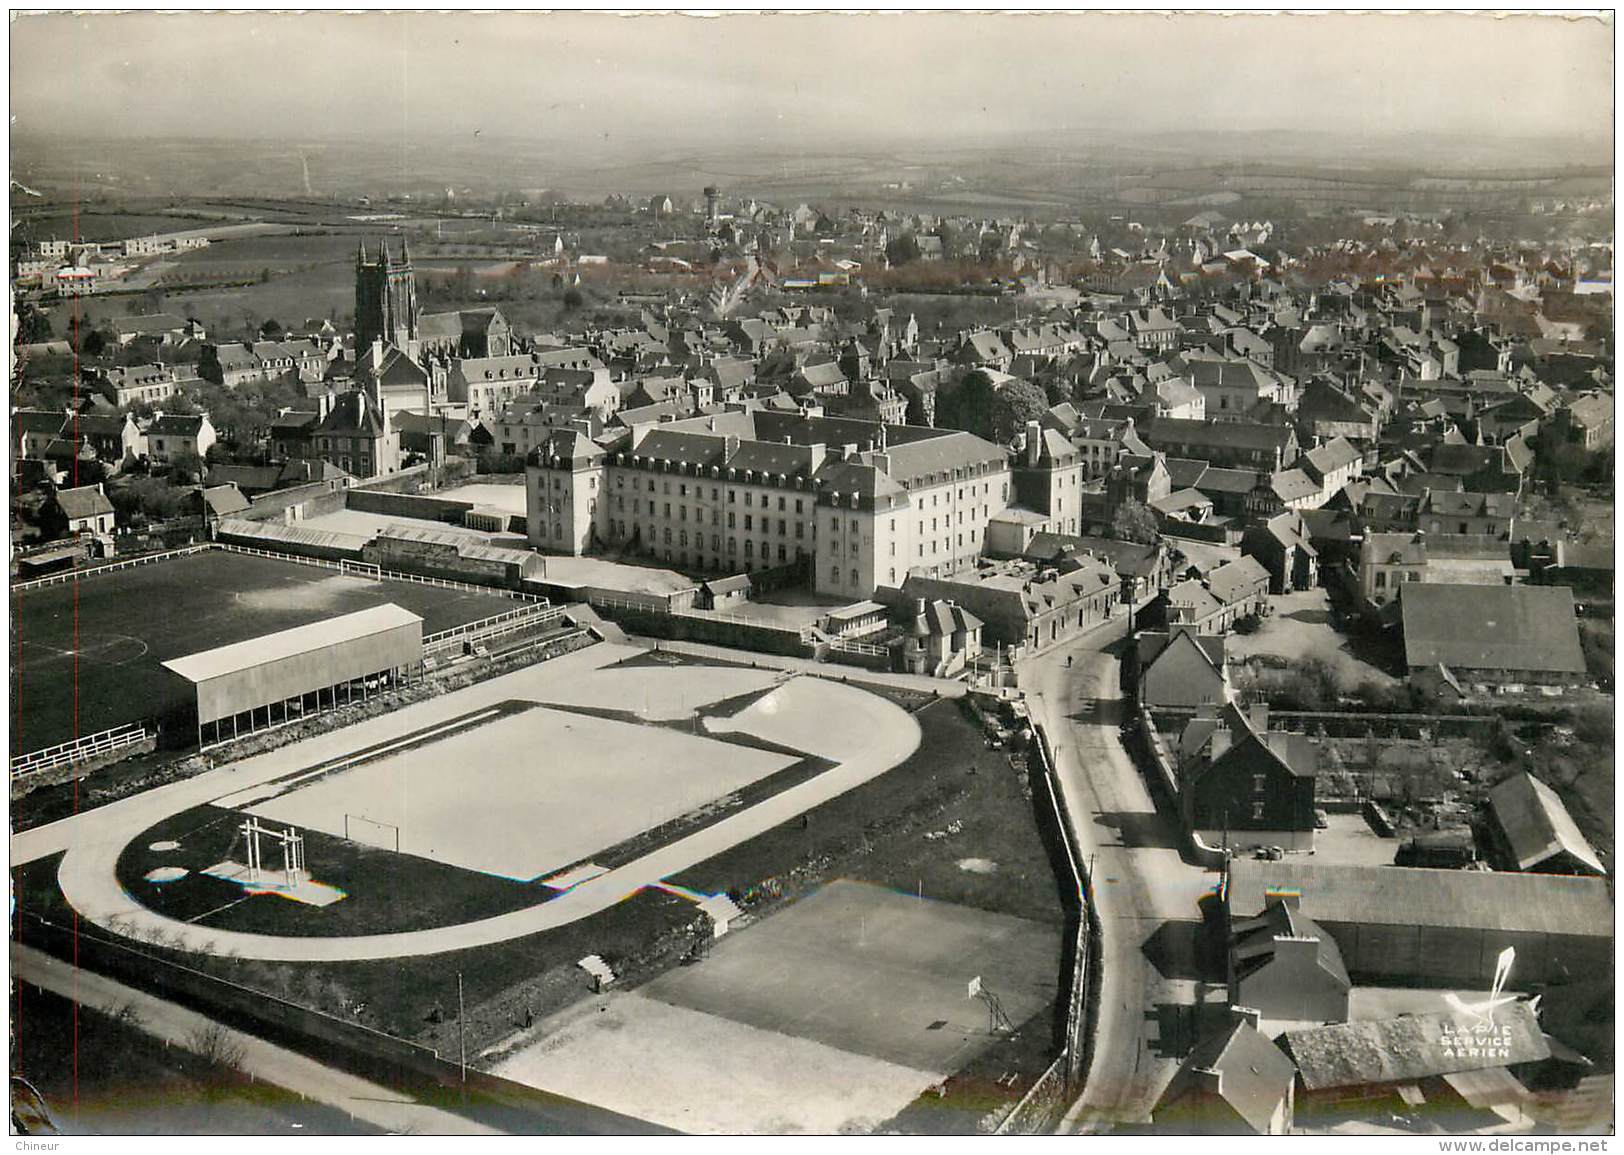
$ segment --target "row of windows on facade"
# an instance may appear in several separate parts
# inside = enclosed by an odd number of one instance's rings
[[[727,501],[731,504],[736,503],[739,491],[730,487],[727,491]],[[552,479],[550,488],[559,489],[565,486],[563,478],[555,475]],[[689,486],[687,482],[678,482],[678,496],[688,496]],[[931,507],[937,507],[944,495],[940,493],[931,493],[930,498]],[[710,490],[710,501],[720,501],[720,488],[713,486]],[[616,489],[626,489],[626,476],[617,474]],[[860,495],[854,493],[848,496],[852,508],[858,507]],[[990,496],[990,483],[984,481],[981,485],[981,496]],[[762,508],[769,508],[770,495],[759,494]],[[694,497],[704,498],[704,487],[694,484]],[[1001,500],[1008,500],[1008,481],[1001,485]],[[957,488],[956,498],[962,502],[966,496],[964,485]],[[786,498],[780,494],[777,498],[778,508],[782,511],[786,506]],[[671,481],[663,482],[662,493],[671,495]],[[596,476],[588,474],[589,489],[596,489]],[[647,480],[647,492],[656,492],[654,479]],[[743,505],[751,505],[752,494],[746,490]],[[802,499],[796,498],[795,503],[796,512],[802,512]],[[537,482],[540,488],[548,488],[548,481],[542,479]],[[971,497],[977,496],[973,483],[969,488]],[[909,488],[908,482],[903,482],[903,488]],[[635,479],[631,488],[638,488]],[[837,501],[841,495],[833,494]]]

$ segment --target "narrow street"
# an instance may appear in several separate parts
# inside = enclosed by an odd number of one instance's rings
[[[1118,727],[1123,719],[1118,658],[1105,650],[1127,636],[1125,617],[1024,662],[1018,674],[1034,717],[1050,737],[1065,805],[1073,818],[1084,858],[1090,863],[1103,938],[1099,1018],[1091,1068],[1083,1094],[1062,1125],[1062,1132],[1086,1132],[1145,1121],[1179,1062],[1168,1024],[1180,1022],[1197,999],[1192,954],[1199,901],[1218,879],[1181,859],[1174,820],[1158,812],[1138,770],[1121,741]]]

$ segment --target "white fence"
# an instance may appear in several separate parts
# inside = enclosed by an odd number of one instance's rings
[[[79,568],[27,581],[12,583],[11,588],[13,594],[75,581],[137,566],[159,562],[216,548],[213,543],[202,543],[168,551],[140,556],[93,567]]]
[[[884,647],[864,642],[841,639],[837,639],[830,642],[830,650],[866,656],[884,656],[889,651]]]
[[[298,554],[280,552],[225,542],[212,543],[212,547],[229,552],[312,566],[342,572],[349,563],[311,557]]]
[[[544,603],[537,605],[526,605],[513,610],[424,636],[423,645],[426,655],[462,642],[501,636],[528,627],[554,621],[563,615],[564,607]]]
[[[27,777],[39,773],[91,759],[100,755],[139,744],[153,736],[151,731],[142,723],[132,723],[111,728],[68,742],[40,749],[11,758],[11,774],[14,779]]]

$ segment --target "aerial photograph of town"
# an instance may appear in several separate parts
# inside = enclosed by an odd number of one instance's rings
[[[18,1152],[232,1137],[493,1137],[1070,1136],[1145,1149],[1182,1136],[1271,1136],[1448,1151],[1605,1152],[1615,1126],[1614,29],[1613,13],[295,12],[14,12],[10,15],[9,1129]]]

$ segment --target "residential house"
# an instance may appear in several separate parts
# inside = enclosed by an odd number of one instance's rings
[[[1369,605],[1382,606],[1395,599],[1403,583],[1422,582],[1460,586],[1474,585],[1509,586],[1515,578],[1510,543],[1503,539],[1478,535],[1416,533],[1412,534],[1366,533],[1360,552],[1359,583],[1360,594]]]
[[[1319,551],[1311,542],[1311,532],[1304,520],[1305,514],[1296,510],[1278,514],[1259,525],[1250,526],[1242,536],[1241,548],[1243,555],[1255,558],[1268,570],[1270,577],[1270,592],[1279,595],[1315,588],[1319,581]]]
[[[1279,846],[1287,850],[1312,850],[1315,836],[1315,776],[1319,766],[1318,749],[1304,734],[1269,730],[1267,706],[1254,705],[1249,715],[1233,705],[1223,705],[1215,715],[1199,715],[1189,723],[1179,746],[1189,753],[1180,766],[1180,800],[1186,826],[1210,846],[1244,850],[1259,846]],[[1191,742],[1190,730],[1208,730],[1204,741]]]
[[[56,490],[41,508],[40,523],[42,531],[50,539],[78,536],[82,534],[105,537],[113,535],[115,523],[115,511],[101,484],[97,484]]]
[[[1141,631],[1135,640],[1137,701],[1142,705],[1154,709],[1189,709],[1223,704],[1231,699],[1224,635],[1202,635],[1191,625],[1175,625],[1168,631]]]
[[[464,406],[468,419],[474,421],[493,416],[501,411],[510,403],[523,397],[540,384],[545,368],[537,358],[527,354],[516,356],[461,358],[452,361],[447,378],[447,397],[450,402]]]
[[[160,364],[134,366],[114,366],[99,370],[98,379],[101,390],[118,409],[126,409],[139,404],[160,405],[175,394],[178,383],[174,367]]]
[[[980,330],[967,333],[953,355],[953,360],[956,364],[1005,372],[1009,370],[1014,355],[996,331]]]
[[[1533,459],[1532,452],[1521,437],[1514,437],[1500,446],[1439,443],[1433,447],[1428,458],[1428,468],[1433,473],[1459,479],[1463,489],[1472,492],[1521,494],[1524,479]]]
[[[1217,467],[1246,468],[1268,471],[1280,470],[1284,463],[1295,460],[1299,453],[1295,431],[1289,427],[1238,422],[1206,422],[1157,417],[1138,429],[1139,435],[1148,446],[1169,456],[1198,459]]]
[[[1293,1128],[1296,1069],[1280,1050],[1257,1029],[1255,1017],[1237,1013],[1234,1023],[1196,1044],[1164,1090],[1152,1116],[1159,1133],[1173,1135],[1286,1135]]]
[[[1258,916],[1231,920],[1227,956],[1228,997],[1231,1004],[1255,1009],[1264,1020],[1315,1024],[1347,1021],[1352,983],[1335,938],[1302,912],[1298,896],[1289,894],[1272,898]]]
[[[905,622],[906,638],[897,658],[903,672],[942,677],[952,677],[981,655],[983,622],[977,616],[954,602],[940,599],[931,600],[916,598],[911,621]]]
[[[323,460],[361,480],[399,471],[401,467],[400,435],[371,394],[363,389],[339,395],[333,399],[330,411],[322,418],[309,426],[302,443],[302,456]]]
[[[12,433],[16,450],[15,458],[43,459],[47,446],[61,437],[65,424],[72,418],[72,410],[58,410],[14,409],[10,416]]]
[[[64,425],[64,434],[77,437],[83,443],[88,443],[95,452],[96,458],[116,470],[140,457],[143,445],[143,435],[133,416],[128,413],[81,413],[67,419]]]
[[[158,464],[169,463],[191,456],[204,458],[218,438],[208,414],[166,414],[160,411],[148,423],[143,432],[148,460]]]
[[[1516,499],[1514,494],[1501,492],[1488,493],[1429,489],[1422,496],[1408,525],[1400,527],[1424,531],[1430,535],[1451,534],[1509,538],[1515,525]],[[1370,528],[1392,529],[1388,524],[1374,525]]]
[[[1614,437],[1615,406],[1612,394],[1594,393],[1577,397],[1556,413],[1556,429],[1568,440],[1591,452],[1610,446]]]
[[[1118,583],[1113,571],[1103,563],[1092,561],[1066,574],[1020,562],[974,568],[938,578],[910,572],[900,586],[903,598],[953,601],[983,622],[983,639],[1007,646],[1026,645],[1037,651],[1085,632],[1106,620],[1117,597]]]
[[[221,344],[205,343],[198,365],[198,373],[203,378],[228,388],[233,388],[267,379],[267,373],[261,358],[249,347],[236,343]]]

